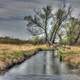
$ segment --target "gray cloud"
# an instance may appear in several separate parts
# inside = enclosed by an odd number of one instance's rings
[[[25,24],[23,20],[24,16],[28,15],[33,14],[33,9],[37,9],[42,7],[46,5],[52,5],[55,12],[56,6],[57,8],[60,2],[57,2],[61,0],[0,0],[0,35],[4,36],[7,35],[15,37],[17,37],[22,38],[20,37],[24,38],[29,35],[27,31],[25,29]],[[67,0],[67,3],[71,3],[73,8],[75,8],[72,10],[74,10],[73,14],[74,16],[79,14],[77,13],[80,13],[80,9],[79,11],[80,5],[80,0]]]
[[[25,2],[29,2],[36,3],[40,3],[40,0],[16,0],[14,1]]]
[[[11,21],[18,20],[22,20],[20,21],[24,20],[24,17],[20,17],[14,16],[9,16],[7,17],[0,17],[0,21],[9,21],[13,20]]]
[[[22,18],[21,16],[24,15],[25,17],[25,15],[33,13],[33,9],[43,7],[41,6],[48,5],[52,5],[54,8],[57,7],[59,2],[57,2],[61,0],[0,0],[0,21],[1,19],[4,20],[11,20],[9,19],[18,20],[20,19],[20,21],[21,19]],[[70,0],[72,1],[68,0],[67,0],[68,4],[70,1],[73,7],[75,7],[80,8],[79,4],[80,2],[80,0]],[[7,15],[8,18],[6,18]],[[21,17],[21,18],[18,18],[20,17]]]
[[[43,0],[45,1],[41,0],[1,0],[0,3],[1,4],[0,7],[0,20],[3,19],[2,20],[6,20],[14,19],[15,15],[24,15],[25,17],[26,14],[30,14],[34,12],[31,11],[36,8],[42,7],[42,5],[45,5],[51,2],[52,3],[51,1],[53,0],[47,1],[49,0]],[[19,20],[19,18],[17,18],[17,16],[16,17],[15,19]],[[10,16],[14,16],[12,17],[10,19]],[[8,18],[6,18],[7,15]],[[4,18],[2,19],[2,16]],[[23,14],[21,14],[21,13],[22,13]],[[21,19],[21,18],[20,17],[20,19]]]

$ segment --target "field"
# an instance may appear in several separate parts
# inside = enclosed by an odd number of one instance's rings
[[[46,44],[41,44],[43,45],[38,44],[40,45],[26,44],[19,44],[21,45],[17,44],[0,44],[0,71],[4,71],[9,68],[15,65],[16,64],[20,63],[24,61],[33,55],[39,50],[47,50],[52,48],[52,49],[56,46],[54,45],[55,46],[50,46]],[[65,61],[67,63],[68,63],[73,66],[76,67],[74,66],[80,67],[80,66],[77,65],[80,65],[80,46],[60,46],[62,47],[58,47],[59,55],[62,56],[64,62]]]
[[[74,68],[80,67],[80,46],[67,46],[59,48],[59,52],[63,59],[63,61],[64,61],[71,66],[76,67]]]
[[[0,70],[5,70],[5,69],[10,67],[15,64],[19,63],[23,61],[27,58],[35,54],[36,51],[40,49],[48,49],[48,46],[46,45],[36,45],[28,44],[22,45],[8,44],[0,44]]]

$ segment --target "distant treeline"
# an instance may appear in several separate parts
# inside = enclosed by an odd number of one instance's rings
[[[44,44],[45,43],[42,39],[38,40],[22,40],[14,38],[6,37],[0,37],[0,43],[9,44],[28,44],[26,43],[31,44],[35,44],[33,45],[38,44]]]

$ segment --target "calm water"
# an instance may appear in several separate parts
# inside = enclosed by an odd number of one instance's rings
[[[70,69],[69,68],[65,63],[58,61],[60,60],[56,57],[55,56],[51,50],[51,52],[49,51],[45,52],[45,51],[41,52],[40,52],[36,55],[32,57],[28,60],[27,60],[23,63],[20,65],[14,67],[4,74],[2,75],[0,75],[0,80],[80,80],[80,76],[79,78],[80,74],[79,76],[80,72],[79,71]]]

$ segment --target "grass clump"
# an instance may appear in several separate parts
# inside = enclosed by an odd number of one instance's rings
[[[80,67],[80,50],[78,49],[79,50],[72,48],[71,50],[70,48],[68,49],[61,47],[63,48],[59,48],[58,51],[60,56],[62,56],[63,60],[64,61],[71,66],[76,68],[79,67]]]

